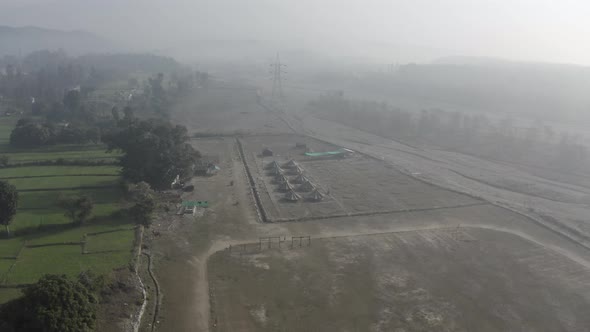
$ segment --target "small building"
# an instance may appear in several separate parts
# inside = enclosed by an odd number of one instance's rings
[[[273,151],[272,150],[268,148],[264,148],[262,152],[262,156],[265,157],[269,157],[274,155]]]

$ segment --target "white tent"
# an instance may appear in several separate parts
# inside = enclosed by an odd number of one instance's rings
[[[296,183],[300,183],[298,184],[304,183],[310,181],[303,175],[301,174],[295,178],[293,182]]]
[[[316,189],[314,185],[309,181],[307,181],[303,183],[299,188],[301,191],[305,191],[308,192],[312,191]]]
[[[298,201],[301,197],[296,193],[292,190],[289,190],[285,195],[285,199],[286,199],[293,202]]]
[[[298,166],[297,165],[297,163],[293,160],[292,159],[283,165],[286,167],[291,168]]]
[[[289,191],[293,190],[293,188],[288,182],[284,182],[279,185],[279,189],[283,191]]]
[[[324,195],[319,192],[319,190],[315,189],[308,195],[308,199],[315,201],[319,201],[323,200],[324,196]]]

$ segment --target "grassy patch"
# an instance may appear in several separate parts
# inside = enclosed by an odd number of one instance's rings
[[[86,248],[87,252],[92,254],[113,251],[129,251],[128,243],[133,242],[134,238],[134,230],[129,228],[123,229],[110,233],[106,233],[87,237],[87,244]]]
[[[19,191],[19,204],[17,214],[11,226],[14,237],[8,238],[0,236],[0,258],[14,257],[20,252],[18,259],[0,259],[0,279],[6,285],[35,283],[41,275],[51,273],[75,276],[82,271],[90,269],[98,273],[109,273],[112,269],[127,265],[130,260],[134,237],[134,224],[126,220],[113,217],[113,213],[122,208],[122,191],[118,185],[120,168],[116,166],[28,166],[0,169],[0,180],[5,180],[15,185]],[[92,160],[117,158],[118,154],[107,154],[103,145],[87,145],[55,146],[23,151],[10,148],[7,144],[10,133],[16,119],[12,123],[0,118],[0,154],[7,154],[13,162],[66,159]],[[85,194],[91,196],[95,204],[89,223],[75,227],[56,204],[60,195],[71,196]],[[0,304],[21,295],[20,289],[0,288]],[[64,243],[79,242],[89,233],[100,233],[87,238],[87,254],[82,254],[81,245],[64,245]],[[14,268],[7,273],[14,262]]]
[[[121,168],[117,166],[93,166],[89,167],[79,166],[28,166],[26,167],[20,167],[0,169],[0,179],[23,177],[39,177],[68,176],[106,174],[117,176]]]
[[[21,290],[16,288],[0,288],[0,303],[4,303],[16,298],[22,295]]]
[[[123,266],[128,263],[131,257],[131,247],[127,251],[96,254],[81,254],[81,247],[74,245],[63,245],[34,248],[25,248],[21,254],[15,266],[7,278],[7,284],[32,283],[36,282],[41,276],[48,273],[53,274],[65,274],[71,276],[77,276],[81,271],[90,270],[100,274],[105,274],[110,272],[114,267]]]

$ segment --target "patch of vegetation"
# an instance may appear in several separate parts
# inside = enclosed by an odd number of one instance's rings
[[[3,330],[10,331],[68,332],[66,331],[77,332],[93,331],[95,325],[97,308],[99,300],[99,291],[104,285],[104,280],[90,273],[81,273],[75,281],[64,275],[45,275],[35,283],[23,289],[23,296],[10,302],[3,306],[0,312],[0,317],[4,323]]]

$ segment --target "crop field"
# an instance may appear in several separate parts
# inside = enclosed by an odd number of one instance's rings
[[[381,213],[412,210],[431,209],[478,204],[478,200],[418,181],[388,166],[384,163],[358,154],[348,157],[317,160],[304,156],[305,150],[295,148],[295,143],[305,143],[309,150],[317,152],[336,150],[338,147],[309,138],[292,135],[279,135],[271,137],[263,136],[249,137],[243,138],[247,161],[252,169],[262,202],[271,219],[279,221],[302,218],[311,218],[357,214]],[[285,173],[294,189],[303,198],[296,202],[287,202],[282,198],[286,195],[275,182],[275,177],[269,173],[266,167],[273,160],[282,165],[291,159],[295,160],[303,170],[303,174],[326,197],[320,202],[310,202],[305,199],[309,193],[299,189],[300,185],[292,181],[297,178],[285,167]],[[266,146],[276,154],[272,157],[261,158],[260,153]]]
[[[590,324],[587,312],[590,308],[590,270],[558,253],[514,235],[474,228],[463,228],[460,232],[449,229],[414,231],[386,234],[316,239],[308,246],[290,248],[290,243],[282,247],[243,254],[221,251],[211,257],[208,269],[212,293],[212,331],[443,331],[582,331]]]
[[[135,235],[133,223],[114,214],[122,208],[122,191],[119,185],[119,166],[57,166],[25,166],[0,168],[0,180],[14,184],[19,192],[19,203],[17,213],[10,227],[13,236],[5,237],[3,228],[0,241],[0,304],[21,294],[16,286],[33,283],[44,274],[50,273],[74,276],[87,269],[107,274],[114,268],[124,266],[129,263]],[[5,126],[9,136],[12,125],[4,120],[0,122],[0,154],[7,155],[11,164],[26,162],[54,160],[61,159],[86,161],[113,160],[119,155],[106,153],[104,146],[97,145],[79,146],[53,146],[25,151],[15,150],[7,146],[8,141]],[[58,197],[80,195],[89,195],[95,204],[89,221],[81,226],[73,226],[62,210],[57,205]]]

